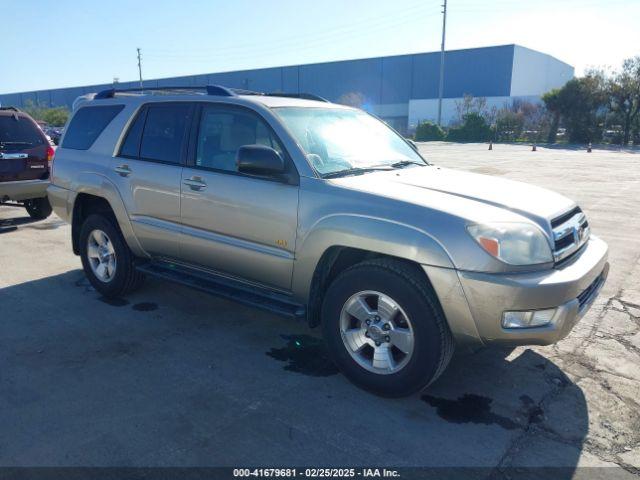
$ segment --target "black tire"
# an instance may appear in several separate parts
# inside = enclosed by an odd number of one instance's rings
[[[79,240],[79,250],[82,263],[85,274],[94,288],[105,297],[115,298],[131,292],[140,287],[144,279],[144,275],[135,268],[135,257],[126,243],[113,217],[100,214],[90,214],[82,225]],[[114,277],[106,282],[99,279],[91,267],[87,253],[89,235],[96,229],[104,232],[111,241],[117,262]]]
[[[341,371],[356,385],[375,394],[387,397],[400,397],[410,395],[425,388],[439,377],[448,365],[454,350],[454,341],[441,309],[436,295],[422,273],[414,265],[391,259],[375,259],[360,263],[345,270],[332,282],[325,294],[321,313],[323,333],[330,355]],[[410,319],[414,334],[414,352],[404,367],[397,372],[384,375],[367,370],[356,362],[349,353],[343,342],[340,330],[340,314],[345,303],[355,293],[372,290],[385,294],[394,299]]]
[[[31,218],[38,220],[44,219],[50,216],[52,212],[52,208],[46,196],[41,198],[31,199],[24,201],[24,206]]]

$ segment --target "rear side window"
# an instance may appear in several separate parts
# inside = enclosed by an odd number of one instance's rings
[[[62,146],[64,148],[80,150],[86,150],[90,148],[97,138],[118,113],[124,108],[124,105],[111,105],[107,106],[93,106],[81,108],[73,117],[67,130]]]
[[[138,158],[140,149],[141,138],[145,122],[147,110],[144,107],[138,114],[128,131],[125,139],[122,145],[119,155],[130,158]]]
[[[4,115],[0,116],[0,148],[8,149],[6,148],[30,147],[44,144],[45,140],[43,135],[35,124],[28,118],[24,116],[15,114],[17,115]]]
[[[182,148],[186,130],[190,118],[191,106],[186,104],[165,104],[161,105],[152,105],[148,107],[140,148],[140,158],[167,163],[180,163]]]

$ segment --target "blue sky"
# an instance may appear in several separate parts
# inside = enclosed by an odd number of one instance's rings
[[[0,47],[0,93],[111,82],[115,76],[124,81],[137,79],[136,46],[142,49],[144,78],[158,78],[181,75],[439,50],[441,30],[440,0],[210,0],[154,1],[0,0],[0,21],[2,28]],[[576,67],[576,74],[593,65],[619,66],[623,58],[640,54],[640,0],[450,0],[447,30],[447,49],[516,43],[548,53]]]

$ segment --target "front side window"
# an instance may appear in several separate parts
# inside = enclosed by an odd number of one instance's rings
[[[256,115],[247,111],[214,106],[208,106],[203,108],[197,143],[195,165],[199,167],[237,172],[236,159],[237,151],[241,146],[258,144],[271,147],[283,156],[283,149],[267,125]]]
[[[382,168],[390,168],[407,162],[427,165],[421,156],[401,137],[381,121],[364,112],[357,110],[330,108],[281,107],[272,109],[283,121],[307,155],[310,164],[322,175],[355,169]]]
[[[183,104],[167,105],[149,105],[140,146],[140,158],[150,160],[168,163],[180,163],[182,148],[186,130],[190,116],[191,106]]]
[[[91,106],[80,108],[73,117],[65,134],[62,148],[66,148],[80,150],[86,150],[90,148],[98,137],[113,119],[124,107],[123,105],[110,105],[106,106]]]

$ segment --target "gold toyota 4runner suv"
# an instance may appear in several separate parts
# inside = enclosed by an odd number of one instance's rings
[[[55,212],[72,224],[72,244],[92,285],[105,296],[121,296],[140,285],[145,275],[152,275],[306,321],[321,328],[332,358],[348,378],[365,389],[387,396],[408,395],[429,385],[444,371],[454,351],[490,345],[550,344],[564,338],[590,307],[608,276],[607,245],[591,233],[586,217],[573,201],[545,189],[499,178],[444,169],[425,162],[413,144],[367,113],[305,94],[266,94],[209,86],[198,89],[181,87],[130,91],[108,90],[80,99],[56,153],[48,195]]]

